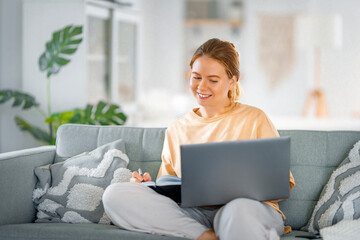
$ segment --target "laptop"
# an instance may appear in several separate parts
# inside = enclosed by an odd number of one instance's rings
[[[182,173],[181,186],[181,207],[189,207],[222,205],[227,203],[236,198],[247,198],[262,201],[284,199],[288,199],[290,194],[289,174],[290,170],[290,137],[280,137],[276,138],[269,138],[249,140],[233,141],[210,143],[181,145],[181,169]]]

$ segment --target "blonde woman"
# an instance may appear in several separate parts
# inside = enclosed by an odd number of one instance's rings
[[[191,70],[190,89],[199,106],[175,122],[167,128],[162,155],[162,163],[157,177],[168,175],[181,176],[180,145],[185,144],[226,141],[261,138],[278,137],[278,133],[269,119],[263,111],[257,108],[237,102],[240,95],[239,76],[239,55],[232,43],[216,39],[210,39],[199,47],[194,54],[190,63]],[[104,193],[103,200],[105,211],[115,225],[128,230],[195,239],[275,239],[279,239],[279,235],[290,231],[289,227],[284,227],[283,221],[285,217],[279,208],[277,201],[261,202],[244,198],[236,199],[219,208],[181,208],[173,201],[138,183],[142,181],[150,181],[151,177],[147,172],[142,176],[135,171],[130,183],[120,183],[109,186]],[[290,172],[289,184],[291,189],[296,185]]]

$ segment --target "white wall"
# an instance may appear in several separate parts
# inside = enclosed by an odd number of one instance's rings
[[[183,30],[184,20],[184,1],[180,0],[145,0],[142,2],[143,16],[143,52],[141,58],[143,65],[142,80],[139,91],[140,107],[143,116],[146,116],[146,121],[158,122],[154,125],[162,125],[168,119],[173,117],[171,101],[171,96],[178,92],[181,87],[184,71],[183,73],[184,37]],[[143,121],[139,121],[140,126],[146,124]]]
[[[23,16],[24,20],[23,25],[23,84],[23,90],[33,93],[37,98],[41,105],[43,110],[46,110],[46,73],[39,70],[38,63],[39,56],[45,51],[45,43],[52,39],[52,33],[70,24],[77,25],[83,25],[85,22],[84,0],[54,0],[50,1],[36,0],[24,0]],[[86,67],[85,50],[84,41],[80,46],[75,54],[71,56],[71,62],[62,68],[58,74],[51,76],[51,100],[52,112],[62,111],[76,107],[84,106],[86,103],[86,84],[85,71]]]
[[[7,1],[9,0],[0,0],[0,89],[21,89],[22,85],[22,74],[21,70],[22,66],[22,48],[21,44],[22,28],[21,29],[22,21],[21,8],[22,4],[22,0]],[[3,152],[15,149],[15,145],[22,146],[28,146],[33,143],[25,144],[25,142],[30,139],[25,139],[22,134],[15,125],[14,118],[17,115],[22,115],[22,111],[18,108],[12,108],[10,103],[0,105],[0,152]]]
[[[3,5],[3,1],[1,0],[0,3],[0,89],[2,89],[3,83],[3,75],[2,77],[3,69],[2,71],[3,67],[2,68],[3,62],[2,58],[3,54],[3,25],[2,23],[4,22],[3,15],[3,10],[1,9],[4,9]],[[0,109],[0,153],[2,152],[1,147],[2,149],[1,142],[3,141],[1,132],[2,130],[2,125],[3,111],[1,107]]]
[[[1,40],[2,38],[1,50],[4,54],[1,54],[1,89],[15,89],[32,94],[40,104],[40,108],[44,111],[47,112],[46,97],[46,73],[40,71],[38,65],[38,58],[45,50],[45,43],[52,38],[52,33],[68,24],[84,24],[85,20],[83,0],[53,0],[49,1],[39,0],[18,0],[14,1],[0,0],[1,4]],[[61,70],[58,74],[51,77],[51,94],[52,112],[60,111],[70,109],[76,107],[83,107],[86,103],[86,81],[85,74],[86,70],[85,59],[85,49],[84,45],[80,45],[79,49],[72,58],[71,62]],[[32,147],[41,145],[28,134],[23,134],[16,126],[13,120],[15,115],[19,115],[29,122],[46,130],[48,126],[43,123],[44,119],[36,110],[22,111],[18,108],[11,108],[11,104],[0,105],[1,116],[0,129],[0,152],[5,152],[20,149]]]
[[[323,80],[328,83],[325,87],[327,94],[327,99],[331,108],[331,113],[335,116],[351,116],[355,111],[360,112],[360,93],[359,95],[360,84],[360,27],[359,29],[360,17],[359,13],[360,7],[360,2],[355,0],[341,1],[342,2],[333,0],[329,6],[326,0],[319,1],[324,8],[325,13],[336,11],[343,17],[343,46],[341,51],[330,52],[323,56],[323,61],[324,65]]]
[[[360,41],[360,30],[357,26],[360,21],[360,15],[357,13],[360,8],[360,2],[355,0],[343,1],[312,0],[302,1],[272,0],[274,1],[258,0],[247,0],[245,3],[246,10],[245,23],[242,32],[242,36],[240,41],[241,63],[241,69],[245,77],[243,82],[244,90],[244,94],[243,101],[253,105],[259,106],[271,115],[283,116],[300,117],[305,101],[307,94],[310,89],[309,80],[313,76],[311,63],[312,57],[309,53],[297,49],[296,54],[297,58],[293,69],[286,80],[281,83],[272,91],[269,90],[268,80],[259,65],[258,56],[258,35],[259,23],[257,17],[259,13],[272,13],[276,14],[289,13],[296,13],[328,14],[337,13],[342,16],[343,24],[343,49],[324,52],[322,56],[322,82],[328,104],[329,112],[331,118],[348,118],[352,117],[353,113],[360,110],[360,98],[358,92],[360,88]]]
[[[284,81],[271,91],[269,89],[268,80],[259,65],[259,29],[258,14],[261,13],[289,13],[299,11],[303,7],[292,3],[295,1],[280,1],[278,0],[270,2],[258,0],[245,2],[245,11],[244,26],[241,33],[240,48],[241,61],[242,84],[244,92],[242,99],[243,102],[262,108],[265,112],[277,114],[296,115],[300,115],[300,109],[304,100],[306,81],[303,81],[304,77],[302,74],[304,70],[302,65],[299,65],[299,70],[295,66],[293,72],[289,75],[286,81]],[[291,106],[288,105],[290,102]]]
[[[163,87],[173,91],[177,90],[181,81],[180,79],[183,73],[182,65],[183,55],[183,42],[184,38],[183,33],[183,14],[184,2],[181,0],[145,0],[143,3],[143,12],[144,46],[143,61],[145,65],[144,68],[144,80],[142,88],[146,89],[154,87]]]

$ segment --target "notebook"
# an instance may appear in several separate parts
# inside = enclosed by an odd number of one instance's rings
[[[151,188],[156,192],[162,195],[166,196],[170,198],[180,205],[181,203],[181,178],[171,175],[164,175],[160,177],[155,181],[142,182],[142,184],[147,186]]]
[[[181,186],[181,207],[187,207],[222,205],[227,203],[236,198],[247,198],[262,201],[284,199],[288,199],[290,194],[290,137],[279,137],[277,138],[271,138],[247,140],[196,144],[181,145],[181,169],[182,173]]]

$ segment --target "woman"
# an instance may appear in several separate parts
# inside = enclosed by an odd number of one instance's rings
[[[158,175],[175,175],[181,177],[180,144],[213,142],[273,137],[279,137],[278,133],[268,118],[260,109],[236,102],[240,94],[240,88],[238,82],[240,76],[239,69],[239,55],[232,43],[216,39],[210,39],[197,49],[190,63],[191,73],[190,88],[200,107],[193,110],[175,122],[167,130],[162,155],[162,163]],[[243,239],[279,239],[279,235],[290,230],[284,227],[283,220],[284,216],[280,210],[277,201],[261,202],[248,199],[235,199],[219,209],[213,208],[181,208],[171,200],[138,183],[151,180],[150,174],[146,173],[142,176],[135,171],[130,183],[113,184],[106,189],[103,198],[104,207],[107,214],[115,225],[129,230],[166,235],[185,237],[192,239],[239,239],[239,235]],[[290,172],[290,189],[294,187],[294,180]]]

